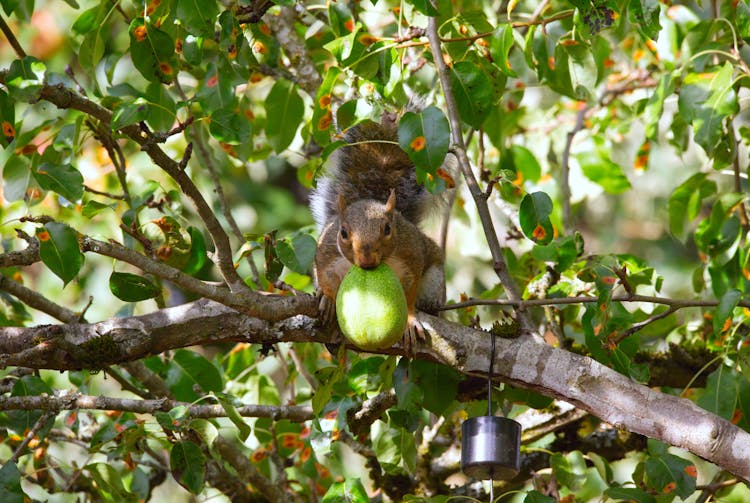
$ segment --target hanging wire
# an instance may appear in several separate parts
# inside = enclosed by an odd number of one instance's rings
[[[487,387],[488,397],[488,410],[487,415],[492,417],[493,413],[491,404],[492,400],[492,391],[493,373],[495,353],[495,346],[496,336],[494,332],[491,332],[491,349],[489,366]]]
[[[496,335],[493,330],[491,333],[491,348],[489,365],[487,386],[488,400],[488,409],[487,416],[493,416],[492,405],[492,388],[494,364]],[[491,466],[490,471],[490,485],[489,489],[490,503],[494,503],[494,482],[493,469]]]

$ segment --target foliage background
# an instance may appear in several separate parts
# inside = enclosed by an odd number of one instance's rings
[[[486,360],[489,335],[461,330],[458,324],[521,336],[502,340],[491,409],[519,420],[525,427],[522,473],[495,489],[513,501],[746,501],[750,448],[726,449],[725,438],[745,438],[750,410],[747,331],[750,248],[747,241],[747,89],[750,9],[745,2],[572,1],[514,2],[238,2],[44,2],[3,0],[0,82],[3,179],[0,338],[2,364],[0,488],[10,501],[154,500],[174,497],[247,501],[447,500],[448,495],[487,498],[488,485],[460,475],[457,452],[461,420],[486,411],[484,363],[473,368],[440,352],[452,334],[458,351]],[[316,324],[309,267],[316,241],[305,199],[326,158],[337,145],[334,131],[406,104],[415,95],[427,105],[400,138],[431,190],[459,185],[448,212],[429,223],[436,237],[446,230],[448,297],[455,305],[414,360],[398,357],[399,347],[375,355],[330,346],[331,332]],[[567,356],[579,378],[596,375],[593,360],[623,375],[606,403],[579,382],[553,389],[544,379],[566,383],[564,370],[550,365],[536,378],[519,378],[513,347],[543,353],[551,345]],[[448,147],[457,156],[461,174],[438,169]],[[659,403],[625,401],[632,389],[645,393],[648,385]],[[706,420],[723,434],[690,436]],[[425,149],[408,149],[419,136],[427,137]],[[644,427],[634,418],[667,417]]]

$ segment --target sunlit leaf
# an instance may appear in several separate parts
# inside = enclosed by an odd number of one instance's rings
[[[269,142],[276,153],[286,149],[293,140],[304,113],[304,103],[297,90],[295,85],[283,79],[279,79],[268,94],[265,103],[267,119],[266,132]]]
[[[342,482],[337,482],[331,485],[328,490],[322,498],[320,503],[368,503],[371,501],[361,481],[358,479],[348,479]]]

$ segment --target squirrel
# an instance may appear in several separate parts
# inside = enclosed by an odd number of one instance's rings
[[[327,172],[319,181],[311,196],[310,207],[321,232],[314,261],[314,273],[319,297],[319,314],[326,324],[335,318],[336,297],[340,283],[354,263],[364,269],[372,269],[384,262],[395,272],[404,290],[408,313],[408,322],[403,341],[407,352],[412,353],[418,338],[425,339],[425,329],[415,317],[415,309],[435,314],[445,301],[444,255],[442,249],[419,229],[420,220],[434,205],[436,198],[417,182],[414,165],[398,143],[397,126],[394,117],[384,116],[381,123],[367,121],[348,129],[342,137],[347,144],[332,154]]]

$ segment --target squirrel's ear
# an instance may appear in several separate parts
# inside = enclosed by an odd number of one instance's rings
[[[347,207],[345,198],[342,194],[338,194],[338,203],[339,215],[343,215]]]
[[[396,194],[395,189],[391,189],[391,191],[388,199],[386,203],[386,210],[387,212],[391,212],[395,209],[396,205]]]

